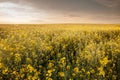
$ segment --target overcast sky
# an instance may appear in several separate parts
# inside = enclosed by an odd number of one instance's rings
[[[21,23],[19,24],[24,23],[28,24],[30,23],[34,24],[36,23],[40,24],[38,23],[120,23],[120,0],[0,0],[0,23],[16,23],[14,24]]]

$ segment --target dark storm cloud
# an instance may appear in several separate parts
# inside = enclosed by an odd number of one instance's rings
[[[120,16],[120,10],[119,10],[119,7],[120,7],[120,0],[0,0],[0,3],[3,3],[3,2],[10,2],[10,3],[13,3],[19,5],[19,6],[28,6],[34,8],[32,10],[28,10],[26,11],[27,14],[27,11],[30,13],[31,13],[30,15],[32,16],[33,14],[32,14],[33,12],[32,11],[34,11],[34,13],[37,13],[37,16],[35,16],[39,18],[39,15],[41,15],[41,11],[43,11],[44,12],[45,11],[46,13],[50,15],[47,16],[46,21],[49,21],[49,20],[47,20],[47,19],[51,19],[51,21],[56,19],[55,18],[59,18],[59,19],[56,20],[62,20],[62,19],[60,19],[60,18],[66,19],[66,22],[69,21],[69,19],[73,18],[73,20],[76,20],[76,19],[83,19],[84,22],[84,18],[87,21],[87,19],[95,19],[96,22],[97,20],[101,20],[102,18],[106,20],[112,20],[113,21],[112,19],[115,19],[116,20],[117,19],[117,20],[120,20],[120,17],[119,17]],[[21,7],[17,7],[16,10],[18,9],[19,10],[19,12],[25,11],[28,7],[25,8],[23,7],[21,8]],[[42,20],[37,19],[33,21],[37,21],[38,22],[38,21],[42,21]],[[20,9],[22,9],[21,11]],[[45,21],[44,19],[43,21]],[[82,20],[79,20],[82,21]],[[15,9],[15,8],[14,8]],[[0,13],[1,14],[1,13]],[[23,13],[24,14],[24,13]],[[119,22],[119,21],[118,22]],[[93,23],[94,23],[94,22]]]
[[[120,0],[94,0],[97,1],[99,3],[105,5],[103,6],[112,7],[120,7]]]
[[[83,11],[96,11],[96,10],[98,11],[105,10],[109,11],[113,9],[108,9],[108,7],[115,7],[116,9],[119,8],[120,4],[120,0],[0,0],[0,2],[14,2],[18,4],[29,5],[30,5],[39,9],[40,8],[47,9],[56,10],[60,11],[58,10],[67,11],[74,11],[78,12]]]
[[[63,13],[67,12],[67,13],[71,12],[69,13],[77,13],[80,14],[78,13],[92,12],[90,13],[95,12],[97,11],[95,10],[100,10],[97,12],[100,12],[106,9],[107,11],[107,8],[103,6],[99,6],[101,5],[96,2],[91,0],[34,0],[36,1],[31,0],[27,0],[23,2],[27,2],[25,3],[35,7],[39,9],[39,8],[44,9],[49,11],[53,11],[59,13],[59,12]]]

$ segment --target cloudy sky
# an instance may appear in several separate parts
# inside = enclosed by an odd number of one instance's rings
[[[13,23],[17,24],[17,23],[21,24],[22,22],[22,24],[26,23],[24,24],[48,23],[120,23],[120,0],[0,0],[0,22],[1,24],[8,23]]]

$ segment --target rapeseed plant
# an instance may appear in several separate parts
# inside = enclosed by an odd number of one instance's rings
[[[34,27],[35,25],[30,26],[26,25],[18,25],[17,27],[13,25],[10,28],[9,24],[7,28],[5,28],[0,26],[0,80],[118,80],[120,79],[119,74],[120,76],[119,72],[120,64],[119,66],[120,50],[120,25],[84,25],[84,27],[82,27],[82,25],[49,25],[45,24],[47,25],[38,25],[39,27]],[[46,26],[44,27],[40,27],[41,26]],[[55,27],[55,26],[59,26],[60,27]]]

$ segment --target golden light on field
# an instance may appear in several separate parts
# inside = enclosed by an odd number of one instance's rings
[[[120,67],[120,35],[120,25],[110,25],[101,24],[97,25],[86,24],[82,25],[74,24],[47,24],[21,25],[7,25],[3,24],[1,25],[0,26],[0,80],[10,80],[8,79],[15,80],[48,80],[119,80],[120,78],[119,74],[120,75],[119,71]]]

